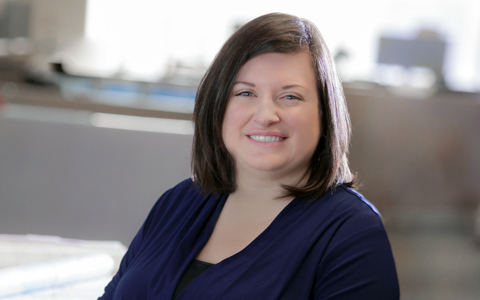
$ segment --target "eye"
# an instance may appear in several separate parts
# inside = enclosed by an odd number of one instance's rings
[[[291,95],[284,96],[285,99],[290,100],[302,100],[302,99],[296,96],[292,95]]]
[[[251,92],[243,91],[245,92],[240,92],[234,95],[237,96],[242,96],[249,97],[253,96],[253,93]]]

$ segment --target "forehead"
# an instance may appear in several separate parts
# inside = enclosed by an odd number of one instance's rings
[[[259,81],[259,83],[266,81],[280,81],[285,84],[291,84],[316,85],[314,68],[309,52],[303,51],[305,52],[291,53],[268,53],[259,55],[251,59],[244,64],[237,75],[236,81]]]

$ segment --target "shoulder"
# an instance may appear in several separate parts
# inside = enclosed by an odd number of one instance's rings
[[[359,193],[345,186],[341,186],[318,200],[322,202],[320,206],[329,212],[324,214],[329,231],[321,261],[317,268],[318,284],[315,291],[319,299],[328,298],[326,295],[336,294],[341,289],[343,294],[337,299],[371,299],[372,294],[378,295],[378,299],[398,299],[398,280],[396,274],[395,265],[389,241],[380,216],[377,209]]]
[[[186,202],[196,202],[205,198],[203,193],[201,189],[195,184],[191,178],[187,178],[179,183],[173,187],[164,192],[155,204],[154,209],[159,206],[165,208],[171,206],[186,205],[185,201]]]
[[[204,195],[201,189],[195,184],[191,178],[189,178],[182,181],[170,189],[164,192],[156,202],[150,212],[145,223],[145,229],[148,230],[152,223],[159,224],[164,224],[168,221],[175,220],[179,216],[186,216],[204,205],[211,195]]]
[[[381,226],[383,227],[380,214],[377,208],[371,203],[360,193],[348,187],[341,185],[336,188],[317,200],[319,203],[318,207],[322,210],[327,211],[330,218],[335,218],[337,221],[340,220],[341,225],[344,226],[351,222],[356,229],[374,226]]]
[[[346,186],[342,185],[342,186],[338,187],[336,191],[337,191],[340,197],[344,197],[348,198],[353,202],[355,206],[359,205],[358,206],[363,208],[376,214],[376,215],[380,215],[380,214],[377,208],[371,203],[361,194],[355,190]]]
[[[199,194],[200,190],[196,188],[196,187],[192,179],[193,178],[187,178],[177,184],[173,187],[168,190],[163,194],[161,198],[175,197],[187,194]]]
[[[320,218],[321,228],[327,229],[327,253],[335,255],[350,252],[353,248],[358,250],[359,244],[364,247],[362,251],[368,249],[372,250],[380,245],[386,252],[390,251],[388,238],[379,213],[375,206],[367,200],[359,193],[350,188],[344,186],[340,186],[318,200],[317,215],[322,217]]]

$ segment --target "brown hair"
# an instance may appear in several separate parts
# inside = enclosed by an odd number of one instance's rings
[[[294,53],[305,51],[310,53],[315,71],[319,98],[319,109],[321,120],[322,137],[311,160],[308,179],[305,185],[300,187],[284,186],[286,196],[293,196],[308,199],[315,199],[341,184],[352,186],[356,178],[349,169],[347,155],[351,132],[350,120],[342,87],[338,77],[330,54],[320,33],[314,24],[309,21],[286,14],[273,13],[258,17],[238,29],[223,46],[204,76],[198,88],[193,116],[195,127],[192,151],[192,171],[195,182],[199,184],[205,193],[232,193],[236,188],[234,160],[226,149],[222,136],[222,125],[229,96],[240,68],[250,59],[261,54],[274,52],[283,53]]]

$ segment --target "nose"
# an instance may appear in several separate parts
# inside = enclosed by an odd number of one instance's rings
[[[254,116],[254,122],[260,125],[265,128],[271,125],[278,123],[280,120],[278,113],[278,108],[274,101],[268,97],[263,97],[265,98],[259,99]]]

